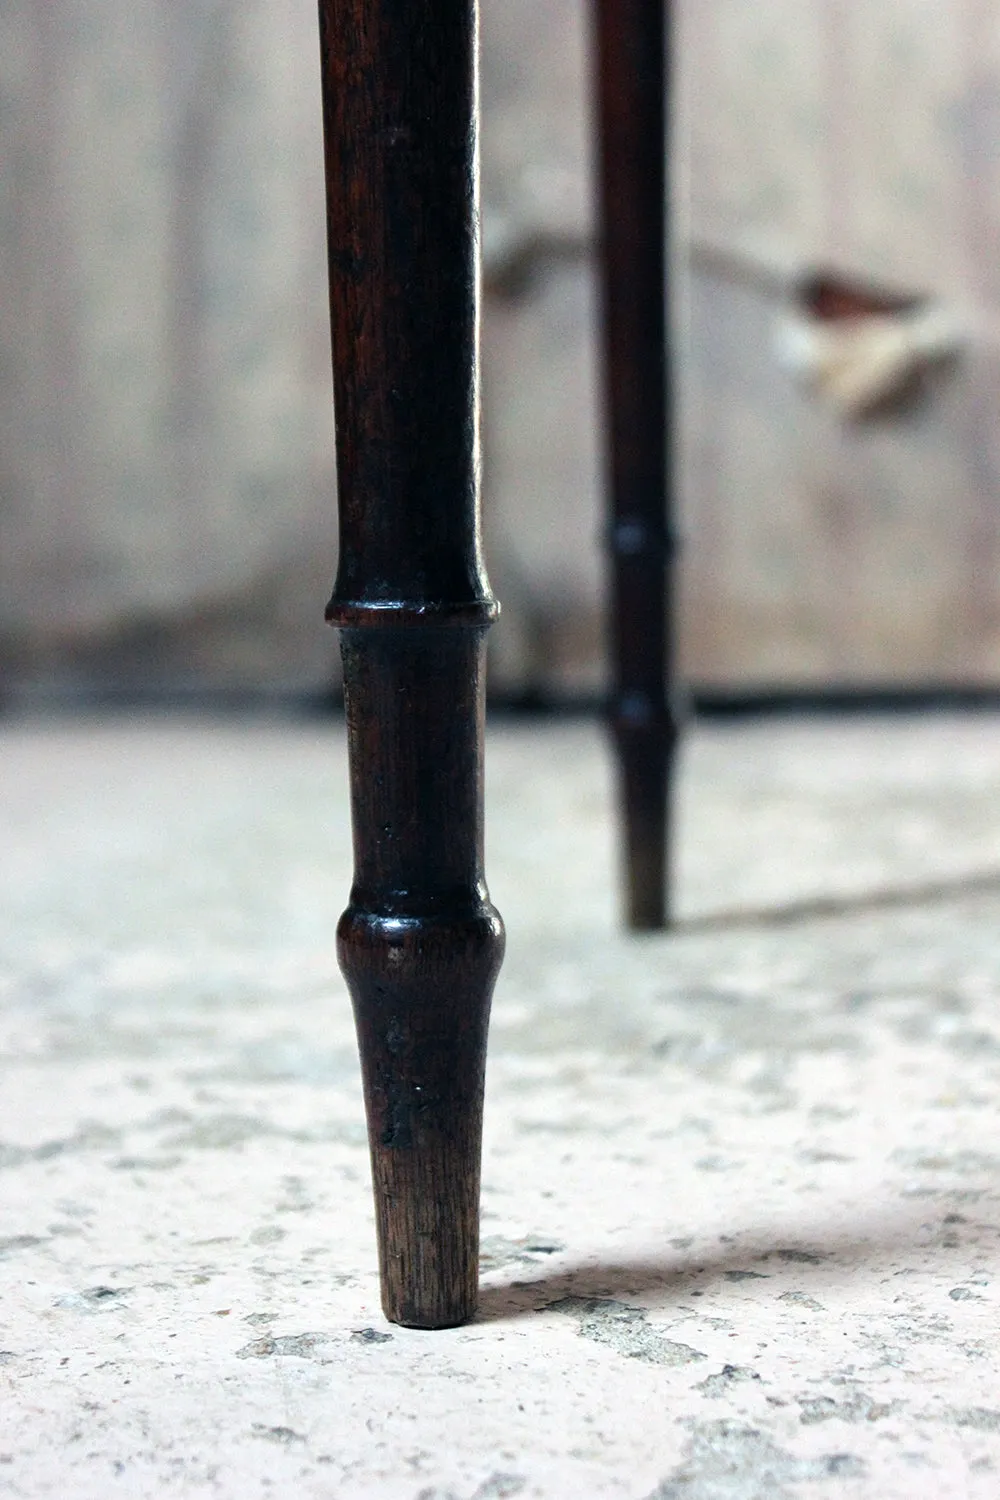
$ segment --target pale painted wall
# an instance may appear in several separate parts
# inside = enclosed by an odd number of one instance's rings
[[[118,680],[319,686],[336,671],[335,643],[320,621],[334,563],[333,472],[314,6],[262,0],[7,0],[0,24],[0,662],[7,685]],[[676,317],[685,398],[683,488],[688,541],[682,630],[686,670],[703,683],[996,679],[1000,672],[1000,570],[997,307],[1000,296],[1000,14],[985,0],[685,1],[682,16],[678,255],[697,254]],[[487,0],[483,7],[485,232],[492,261],[520,226],[542,223],[559,247],[515,293],[490,293],[484,319],[487,538],[491,571],[506,612],[492,642],[496,683],[584,690],[600,683],[599,445],[594,378],[585,19],[581,0]],[[930,383],[920,402],[894,419],[852,427],[792,386],[774,358],[774,330],[795,271],[818,264],[935,295],[960,312],[973,337],[964,359]]]

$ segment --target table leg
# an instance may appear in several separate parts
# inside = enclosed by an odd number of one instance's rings
[[[678,733],[668,675],[673,673],[667,572],[674,548],[669,473],[672,409],[667,343],[666,140],[667,21],[663,0],[596,0],[597,117],[599,141],[600,263],[605,407],[607,413],[612,684],[609,715],[616,755],[623,827],[627,922],[634,929],[663,928],[669,921],[668,838],[671,776]]]
[[[479,1185],[484,1069],[490,1000],[503,949],[503,924],[489,900],[483,870],[483,728],[485,631],[497,612],[481,560],[478,471],[478,115],[475,0],[319,0],[340,521],[340,570],[326,617],[341,629],[349,744],[355,867],[350,903],[338,927],[338,952],[354,1005],[365,1092],[385,1313],[393,1321],[424,1328],[454,1325],[471,1317],[477,1298]]]

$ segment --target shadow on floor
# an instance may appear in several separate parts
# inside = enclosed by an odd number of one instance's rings
[[[739,1231],[719,1251],[689,1255],[674,1248],[659,1258],[584,1261],[532,1279],[494,1280],[495,1272],[481,1287],[477,1322],[490,1322],[530,1316],[567,1300],[642,1298],[655,1305],[702,1297],[716,1284],[773,1281],[772,1294],[808,1305],[813,1293],[820,1297],[832,1274],[840,1288],[853,1272],[870,1280],[873,1272],[900,1271],[899,1261],[910,1252],[921,1259],[925,1271],[928,1253],[934,1253],[934,1271],[943,1276],[949,1269],[949,1252],[962,1251],[962,1258],[951,1273],[961,1282],[970,1252],[986,1236],[995,1241],[1000,1225],[949,1210],[920,1198],[909,1212],[864,1226],[863,1215],[855,1233],[845,1233],[842,1215],[835,1226],[818,1224],[806,1243],[792,1229],[775,1235],[769,1247],[760,1227],[753,1228],[754,1244],[738,1244]],[[996,1196],[997,1183],[977,1183],[983,1198]]]
[[[977,895],[1000,893],[1000,870],[990,869],[899,888],[816,896],[769,907],[742,907],[678,918],[671,928],[676,934],[683,935],[745,927],[783,926],[825,919],[940,903]]]

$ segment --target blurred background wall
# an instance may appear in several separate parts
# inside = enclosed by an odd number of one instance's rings
[[[7,696],[129,688],[321,691],[337,678],[336,642],[321,620],[335,565],[334,483],[315,6],[307,0],[6,0],[0,8],[0,671]],[[676,331],[683,414],[678,472],[686,537],[681,632],[684,672],[699,686],[745,689],[834,685],[995,684],[1000,680],[1000,353],[1000,11],[984,0],[687,0],[675,10],[679,65],[675,178]],[[600,431],[596,398],[586,3],[581,0],[483,0],[484,412],[488,562],[505,613],[491,643],[493,688],[510,694],[588,694],[601,686]],[[937,303],[963,330],[963,347],[891,407],[855,420],[790,373],[779,349],[803,277],[817,271]]]

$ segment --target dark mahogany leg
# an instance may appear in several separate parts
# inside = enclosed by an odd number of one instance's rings
[[[446,1327],[469,1319],[476,1307],[482,1105],[489,1007],[503,948],[503,924],[488,899],[483,870],[483,660],[486,628],[497,614],[480,556],[478,474],[478,264],[476,0],[319,0],[340,516],[340,566],[327,618],[341,628],[351,770],[355,879],[338,931],[339,957],[352,994],[360,1048],[372,1162],[384,1310],[390,1320],[417,1327]]]
[[[600,264],[603,322],[603,359],[610,497],[612,684],[609,716],[617,755],[624,834],[627,923],[634,929],[663,928],[669,920],[668,883],[669,786],[677,735],[667,677],[672,670],[667,583],[673,540],[668,510],[671,412],[666,330],[666,25],[664,0],[596,0],[597,89],[600,178]]]

